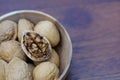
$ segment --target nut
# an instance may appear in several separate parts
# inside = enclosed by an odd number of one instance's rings
[[[0,80],[6,80],[6,73],[5,70],[6,72],[6,67],[7,63],[5,61],[1,60],[0,61]]]
[[[18,23],[18,38],[20,42],[22,38],[22,32],[24,32],[26,30],[32,30],[33,28],[33,24],[29,21],[26,19],[20,19]]]
[[[55,25],[56,24],[51,23],[53,22],[47,21],[39,21],[41,22],[37,22],[39,23],[35,26],[34,31],[37,32],[42,35],[46,37],[50,42],[52,47],[54,47],[59,43],[60,39],[59,31],[57,29]]]
[[[14,40],[9,40],[11,41],[6,41],[1,43],[0,48],[0,57],[4,60],[8,62],[15,56],[20,58],[24,60],[26,60],[26,56],[21,47],[20,43]]]
[[[17,35],[17,24],[14,22],[10,20],[4,20],[6,21],[2,21],[0,24],[0,43],[4,41],[13,40],[11,39],[16,39]]]
[[[24,51],[29,58],[34,61],[44,61],[49,59],[51,55],[50,51],[51,53],[51,47],[48,40],[44,37],[37,33],[33,31],[25,31],[22,38],[21,44]]]
[[[50,62],[43,62],[41,63],[36,67],[35,68],[33,71],[33,76],[34,80],[57,80],[59,75],[59,70],[55,64]]]
[[[29,78],[28,73],[29,75],[28,68],[28,64],[24,61],[19,58],[15,57],[9,62],[9,63],[7,67],[6,68],[6,80],[29,80]]]
[[[52,50],[51,55],[51,59],[50,57],[49,61],[55,64],[59,67],[59,57],[57,53],[53,48]]]

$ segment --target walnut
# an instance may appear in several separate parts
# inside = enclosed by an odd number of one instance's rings
[[[13,40],[11,39],[16,39],[17,35],[17,24],[14,22],[10,20],[4,20],[6,21],[2,21],[0,24],[0,43],[4,41]]]
[[[22,38],[22,32],[24,32],[26,30],[32,30],[33,28],[33,24],[29,21],[26,19],[20,19],[18,23],[18,38],[20,42]]]
[[[55,50],[53,49],[52,48],[51,57],[49,60],[51,62],[55,64],[59,67],[59,56]]]
[[[28,64],[24,61],[19,58],[15,57],[9,62],[9,63],[7,67],[6,68],[6,80],[29,80],[29,78],[28,73],[29,75],[28,68]]]
[[[0,80],[6,80],[6,69],[7,63],[4,61],[0,59]]]
[[[33,71],[33,76],[34,80],[57,80],[59,75],[59,70],[55,64],[50,62],[44,62],[40,63],[39,65],[37,65]]]
[[[51,53],[51,47],[48,40],[44,37],[37,33],[33,31],[25,31],[22,38],[21,44],[24,51],[29,58],[34,61],[44,61],[49,59],[51,55],[50,51]]]
[[[49,21],[42,21],[38,22],[39,23],[35,26],[34,31],[35,31],[44,36],[50,41],[52,47],[55,47],[60,41],[60,35],[58,30],[57,29],[56,25]]]
[[[0,48],[0,57],[4,60],[8,62],[15,56],[20,58],[24,60],[26,60],[26,56],[24,52],[21,47],[20,43],[14,40],[9,40],[11,41],[5,41],[1,43]]]

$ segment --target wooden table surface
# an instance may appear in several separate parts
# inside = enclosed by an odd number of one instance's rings
[[[68,32],[72,40],[73,46],[73,55],[72,62],[69,73],[66,80],[120,80],[120,0],[0,0],[0,15],[2,15],[5,13],[10,12],[16,10],[26,9],[39,10],[47,13],[51,15],[57,19],[64,25]]]

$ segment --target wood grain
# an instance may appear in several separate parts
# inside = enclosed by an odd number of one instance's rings
[[[73,56],[70,71],[66,80],[120,80],[120,30],[120,0],[58,0],[52,0],[48,1],[42,0],[0,0],[0,15],[15,10],[26,9],[30,9],[39,10],[48,13],[59,20],[65,27],[70,35],[72,40],[73,46]]]

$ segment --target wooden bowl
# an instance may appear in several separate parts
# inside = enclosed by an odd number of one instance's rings
[[[60,59],[60,76],[58,80],[64,80],[68,72],[70,66],[72,55],[72,46],[70,38],[66,30],[65,29],[56,19],[49,15],[45,13],[39,11],[29,10],[18,10],[20,11],[16,11],[8,13],[0,17],[0,22],[4,20],[12,20],[16,22],[19,22],[17,21],[21,18],[25,18],[36,24],[38,21],[44,20],[48,20],[54,23],[55,23],[55,24],[57,27],[60,33],[61,40],[59,44],[56,48],[57,52],[59,53]]]

